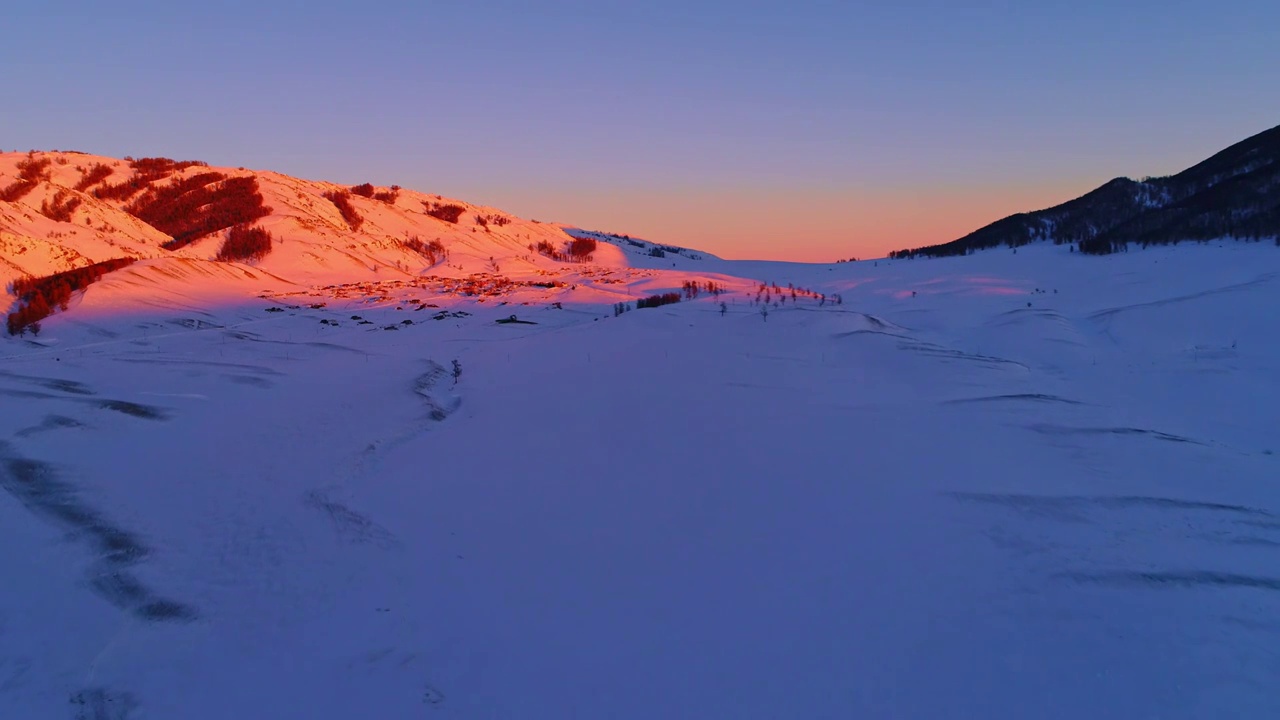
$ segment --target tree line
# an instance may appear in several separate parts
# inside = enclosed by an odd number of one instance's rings
[[[135,263],[136,258],[116,258],[72,270],[41,277],[20,278],[13,281],[10,289],[18,298],[19,308],[8,316],[6,325],[10,336],[23,334],[29,329],[36,335],[40,330],[39,322],[49,316],[57,309],[65,310],[73,293],[82,290],[108,273]]]

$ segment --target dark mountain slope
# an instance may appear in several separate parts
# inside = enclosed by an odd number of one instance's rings
[[[1260,240],[1264,238],[1280,238],[1280,163],[1274,163],[1208,185],[1205,189],[1162,207],[1156,208],[1125,221],[1094,237],[1081,242],[1081,249],[1087,252],[1104,253],[1121,250],[1130,242],[1144,245],[1176,243],[1183,240],[1200,241],[1227,237],[1245,240]]]
[[[1083,252],[1107,253],[1123,249],[1130,242],[1157,244],[1228,237],[1253,240],[1280,236],[1280,125],[1236,144],[1175,175],[1138,181],[1120,177],[1074,200],[1043,210],[1006,217],[953,242],[891,253],[891,257],[964,255],[980,249],[1002,246],[1016,247],[1033,242],[1078,243]]]

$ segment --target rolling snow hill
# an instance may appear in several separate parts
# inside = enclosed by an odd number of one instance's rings
[[[61,225],[39,212],[101,158],[68,156],[20,200],[0,205],[11,277],[63,271],[120,256],[142,258],[76,293],[33,334],[0,340],[0,718],[777,718],[1175,718],[1279,716],[1280,558],[1280,350],[1272,310],[1280,300],[1280,250],[1255,243],[1160,247],[1099,259],[1050,244],[961,258],[812,265],[730,261],[624,237],[514,219],[486,230],[473,219],[500,212],[401,190],[393,203],[354,195],[358,232],[323,195],[340,187],[252,172],[269,213],[255,221],[275,235],[270,254],[249,263],[215,261],[225,230],[166,251],[174,238],[89,192]],[[575,236],[598,240],[591,261],[567,263],[527,249],[543,239],[558,253]],[[400,244],[406,235],[446,246],[436,265]],[[436,202],[465,208],[457,225],[423,213]],[[637,310],[638,297],[682,293],[675,304]],[[4,156],[10,187],[25,156]],[[190,166],[175,174],[241,171]]]
[[[63,273],[120,257],[140,260],[87,293],[88,308],[193,307],[216,298],[226,300],[309,292],[317,288],[357,283],[366,288],[412,283],[448,284],[458,295],[502,297],[508,302],[567,300],[601,306],[622,301],[650,286],[679,289],[685,281],[731,281],[706,274],[703,260],[714,256],[514,217],[495,209],[394,187],[345,186],[309,181],[274,173],[151,158],[121,160],[69,152],[0,154],[0,285],[11,291],[14,280]],[[266,254],[243,263],[218,261],[231,226],[261,227],[272,235]],[[599,239],[583,262],[568,262],[569,245],[578,237]],[[230,193],[232,182],[252,183],[248,193]],[[22,303],[10,292],[11,312]],[[206,224],[186,222],[189,215]]]

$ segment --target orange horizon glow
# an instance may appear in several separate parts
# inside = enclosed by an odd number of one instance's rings
[[[962,187],[763,190],[759,189],[665,189],[639,188],[624,192],[608,192],[586,188],[516,188],[501,190],[460,190],[455,195],[500,207],[522,217],[563,223],[589,230],[624,234],[645,240],[706,251],[727,259],[826,263],[838,260],[882,258],[890,251],[949,242],[1011,214],[1042,209],[1070,200],[1106,181],[1088,180],[1072,182],[1031,184],[975,184]]]

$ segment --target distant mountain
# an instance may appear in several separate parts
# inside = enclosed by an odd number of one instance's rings
[[[1274,238],[1280,243],[1280,125],[1236,144],[1175,175],[1138,181],[1119,177],[1078,198],[1048,209],[1006,217],[950,243],[892,252],[891,258],[936,257],[968,254],[976,250],[1001,246],[1015,247],[1042,241],[1077,244],[1082,252],[1104,254],[1125,250],[1130,242],[1145,245],[1228,238],[1251,240]]]

